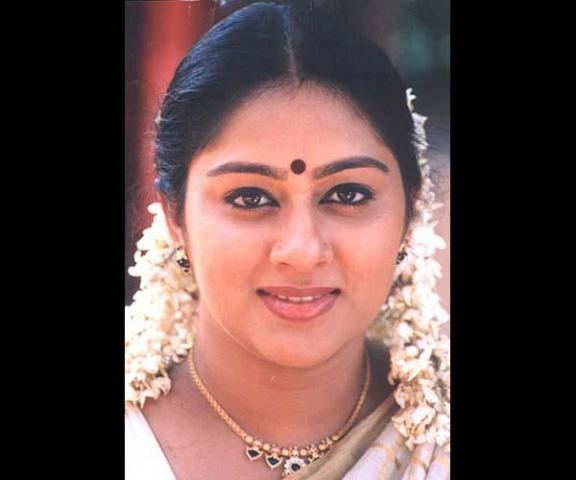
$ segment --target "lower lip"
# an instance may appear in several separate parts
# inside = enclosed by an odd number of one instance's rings
[[[339,294],[337,293],[329,293],[311,302],[296,303],[285,301],[271,294],[259,294],[265,304],[272,313],[284,319],[302,321],[310,320],[320,315],[329,311],[333,306]]]

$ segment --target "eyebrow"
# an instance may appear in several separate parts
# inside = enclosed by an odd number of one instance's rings
[[[313,171],[313,178],[317,180],[347,169],[360,168],[376,168],[386,174],[390,172],[389,167],[381,161],[368,156],[354,156],[337,160],[316,168]],[[232,173],[244,173],[255,174],[270,177],[277,180],[286,180],[288,176],[288,170],[280,169],[265,164],[235,161],[222,164],[210,170],[206,176],[215,176]]]
[[[389,167],[381,161],[368,156],[355,156],[338,160],[317,168],[313,170],[313,179],[320,179],[325,177],[347,169],[358,168],[375,168],[380,170],[386,174],[390,172]]]

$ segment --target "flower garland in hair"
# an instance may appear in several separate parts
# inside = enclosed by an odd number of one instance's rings
[[[381,309],[381,313],[369,330],[370,335],[384,340],[390,350],[391,364],[388,382],[396,385],[394,393],[395,399],[402,409],[392,420],[397,429],[407,438],[406,445],[411,449],[416,445],[428,442],[442,446],[447,453],[450,449],[450,342],[448,337],[440,332],[440,326],[449,321],[449,315],[441,305],[436,289],[437,279],[441,278],[441,265],[433,258],[436,250],[445,248],[445,241],[435,233],[436,222],[432,221],[432,212],[443,205],[435,201],[434,187],[430,177],[430,166],[424,154],[428,146],[424,126],[427,119],[413,111],[412,101],[416,98],[408,88],[407,93],[408,105],[412,113],[415,129],[415,140],[422,177],[422,186],[414,207],[414,215],[406,235],[405,257],[396,268],[395,281],[387,301]]]
[[[125,307],[125,401],[143,406],[147,398],[159,398],[160,394],[169,392],[171,383],[166,369],[173,363],[178,363],[186,357],[191,346],[190,333],[193,329],[197,303],[197,287],[190,274],[184,274],[174,259],[176,246],[170,236],[162,208],[158,202],[148,206],[148,211],[154,215],[152,225],[146,229],[137,244],[137,250],[135,254],[135,266],[129,268],[128,273],[133,276],[140,277],[140,288],[136,293],[130,306]]]
[[[394,395],[402,410],[391,421],[405,438],[408,449],[425,442],[437,443],[448,452],[450,445],[450,382],[449,339],[440,333],[440,325],[449,320],[449,315],[442,307],[435,289],[437,280],[441,275],[439,263],[433,259],[436,249],[445,248],[445,242],[433,231],[437,223],[432,222],[432,211],[442,206],[435,199],[428,161],[423,156],[427,146],[424,125],[426,118],[413,112],[412,101],[414,97],[409,89],[406,97],[414,120],[415,140],[422,177],[422,188],[415,203],[414,216],[406,235],[405,257],[395,270],[396,279],[387,301],[367,334],[385,341],[390,351],[391,365],[388,381],[396,385]],[[176,246],[169,233],[163,211],[159,203],[154,203],[147,208],[154,216],[152,225],[146,229],[137,244],[134,266],[127,271],[130,275],[141,278],[139,291],[134,295],[132,305],[125,307],[125,401],[143,406],[147,398],[156,399],[170,391],[171,384],[167,369],[174,363],[179,363],[185,359],[192,345],[195,318],[197,309],[198,291],[192,272],[184,273],[174,259]]]

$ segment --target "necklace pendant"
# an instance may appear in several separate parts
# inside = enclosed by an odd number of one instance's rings
[[[274,454],[270,454],[265,456],[265,461],[269,468],[273,470],[274,469],[281,465],[282,461],[282,460],[278,455]]]
[[[263,452],[258,447],[248,446],[246,449],[246,454],[250,461],[253,461],[261,457]]]
[[[302,458],[298,456],[292,456],[286,460],[285,459],[284,465],[284,469],[282,477],[284,478],[299,471],[302,468],[306,466],[306,461]]]

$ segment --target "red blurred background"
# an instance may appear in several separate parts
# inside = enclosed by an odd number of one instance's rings
[[[213,20],[215,3],[210,0],[191,1],[138,1],[125,3],[125,196],[126,208],[125,234],[126,242],[125,271],[133,262],[134,244],[141,232],[151,221],[146,212],[146,206],[155,200],[153,185],[153,157],[154,119],[159,109],[164,92],[179,62],[199,37],[209,29]],[[126,276],[126,303],[137,286],[137,279]]]

